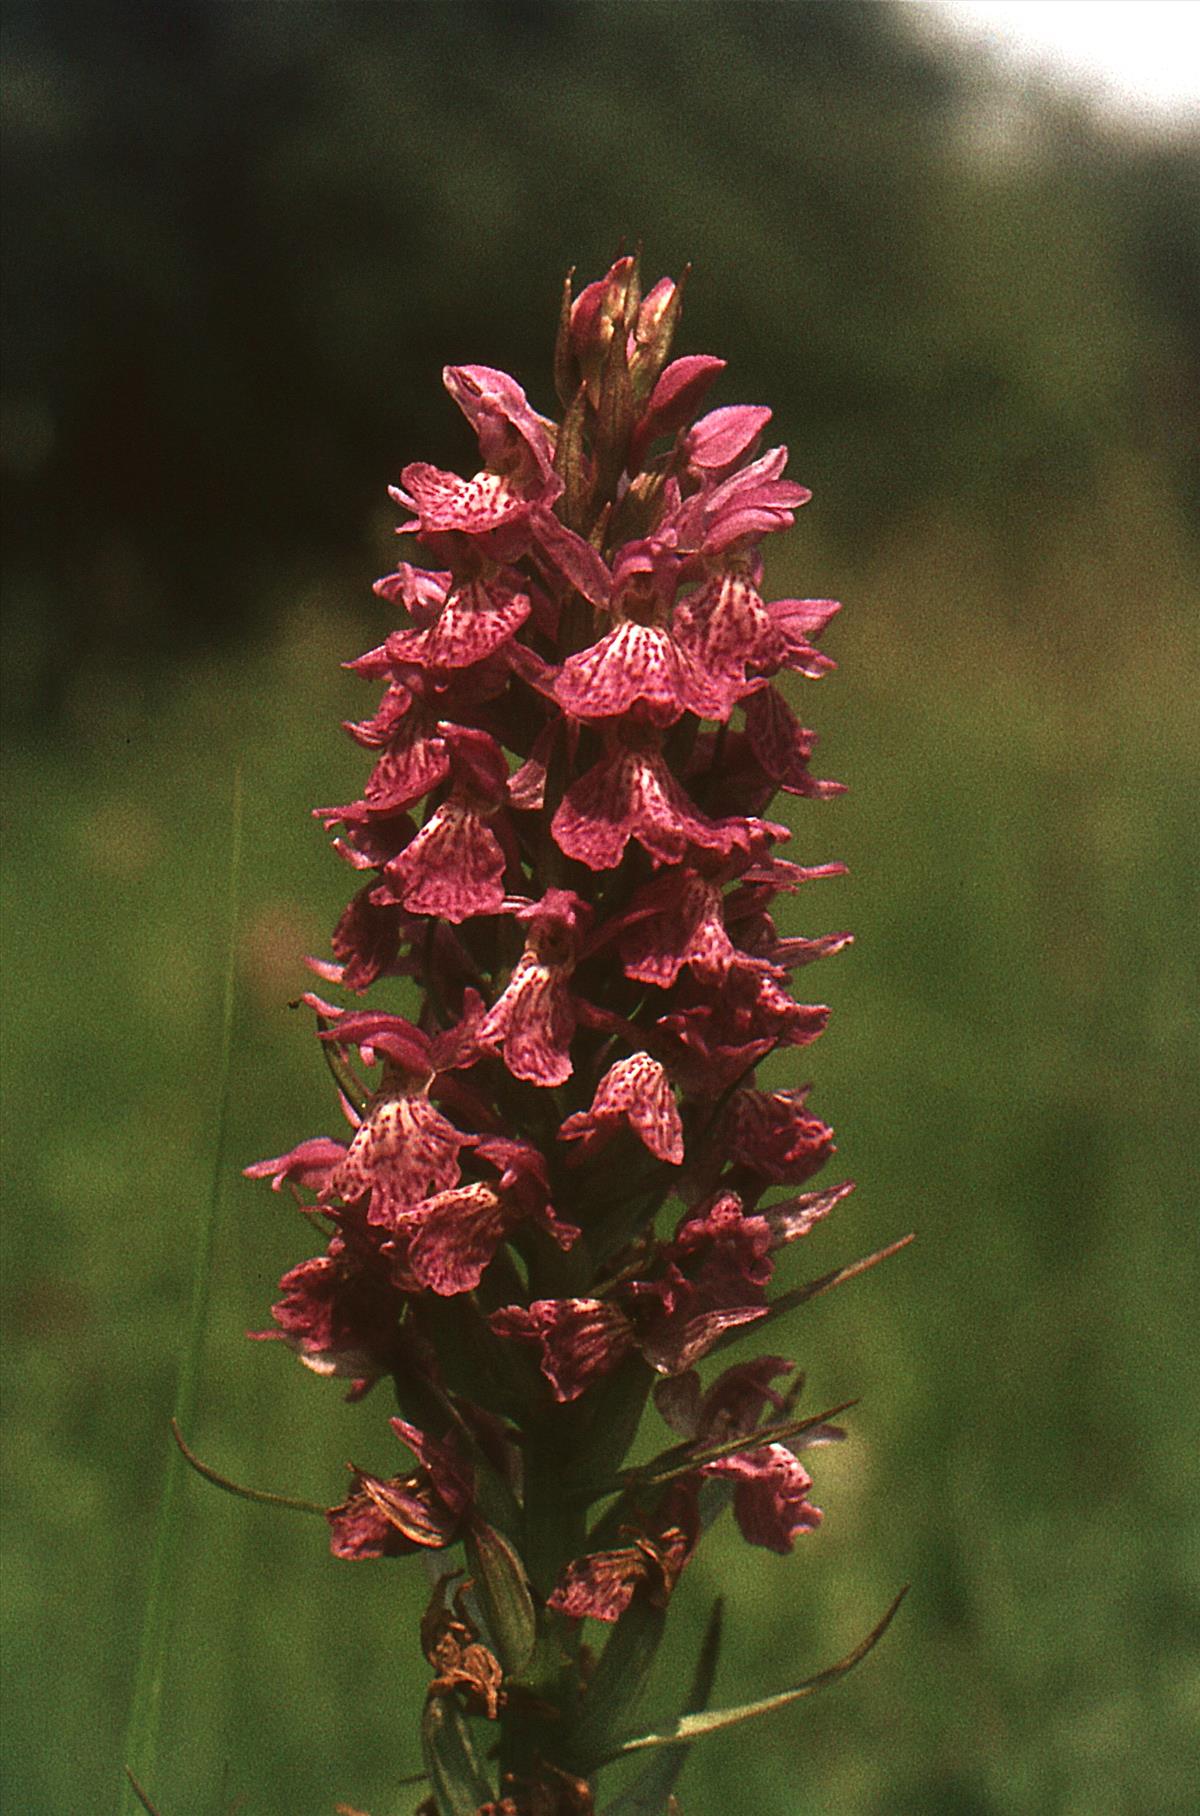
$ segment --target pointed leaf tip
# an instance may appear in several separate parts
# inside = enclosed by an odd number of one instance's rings
[[[809,1695],[847,1673],[869,1653],[883,1636],[908,1592],[909,1585],[905,1585],[877,1624],[859,1644],[841,1660],[790,1689],[738,1707],[682,1716],[668,1732],[643,1736],[627,1742],[610,1756],[609,1760],[639,1751],[689,1742],[782,1708]]]
[[[910,1232],[903,1237],[868,1255],[781,1295],[768,1306],[764,1322],[772,1320],[849,1281],[860,1276],[904,1249],[916,1240],[916,1232]],[[719,1338],[716,1347],[723,1347],[736,1338],[739,1333],[733,1330]]]
[[[267,1491],[253,1489],[234,1482],[203,1462],[188,1446],[183,1438],[178,1422],[171,1417],[170,1427],[175,1443],[190,1468],[203,1478],[226,1492],[249,1501],[318,1515],[324,1519],[327,1510],[320,1504]]]
[[[623,1479],[628,1486],[659,1486],[693,1473],[702,1466],[748,1450],[775,1443],[785,1444],[809,1431],[826,1424],[858,1404],[853,1398],[802,1419],[792,1419],[763,1425],[700,1448],[692,1440],[673,1447],[647,1464],[626,1472]]]

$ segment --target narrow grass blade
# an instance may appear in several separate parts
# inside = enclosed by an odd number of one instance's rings
[[[813,1299],[863,1274],[904,1249],[916,1240],[916,1233],[912,1232],[877,1251],[785,1293],[770,1303],[764,1316],[751,1327],[760,1336],[767,1324]],[[745,1327],[737,1327],[724,1332],[713,1345],[714,1353],[736,1342],[744,1335]]]
[[[123,1755],[125,1771],[117,1796],[117,1816],[151,1808],[130,1769],[134,1765],[147,1780],[155,1776],[163,1683],[181,1554],[182,1522],[179,1497],[184,1468],[183,1457],[173,1446],[168,1453],[152,1554],[135,1683]],[[234,775],[231,815],[227,905],[228,926],[222,997],[217,1124],[207,1217],[201,1223],[193,1265],[191,1301],[176,1390],[175,1421],[182,1426],[192,1425],[207,1318],[213,1257],[226,1158],[234,1020],[238,896],[243,820],[241,770]]]

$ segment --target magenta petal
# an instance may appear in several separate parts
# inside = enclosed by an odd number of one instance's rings
[[[450,1449],[397,1417],[390,1422],[399,1437],[411,1449],[421,1465],[415,1476],[386,1480],[355,1470],[354,1486],[344,1505],[328,1511],[334,1555],[351,1558],[406,1554],[421,1548],[441,1548],[454,1541],[471,1501],[473,1484]]]
[[[746,667],[765,668],[777,665],[783,655],[783,640],[749,575],[735,567],[711,579],[678,603],[671,626],[677,641],[709,674],[744,680]]]
[[[806,1090],[765,1093],[747,1090],[734,1093],[723,1126],[724,1149],[730,1159],[744,1165],[771,1183],[800,1183],[821,1168],[834,1151],[833,1130],[805,1109]]]
[[[451,1188],[424,1201],[403,1221],[412,1234],[407,1260],[416,1278],[436,1294],[446,1296],[472,1291],[477,1287],[504,1233],[504,1216],[499,1195],[487,1185],[479,1184]]]
[[[749,841],[749,822],[742,820],[711,821],[694,806],[674,779],[661,752],[647,748],[618,746],[568,789],[552,821],[551,831],[562,852],[596,870],[614,869],[620,862],[630,837],[635,838],[651,856],[665,863],[679,862],[690,843],[726,855]]]
[[[849,1180],[827,1190],[801,1194],[794,1198],[763,1207],[762,1214],[770,1227],[772,1247],[782,1246],[808,1234],[815,1224],[826,1216],[855,1189],[855,1181]]]
[[[729,1330],[758,1321],[767,1315],[767,1306],[742,1306],[715,1309],[699,1313],[685,1321],[667,1323],[643,1340],[641,1346],[646,1359],[657,1372],[668,1375],[683,1373],[693,1368]]]
[[[576,945],[591,919],[590,909],[573,891],[551,887],[540,900],[516,911],[526,930],[526,947],[502,992],[477,1027],[475,1039],[481,1051],[501,1052],[512,1075],[544,1087],[563,1083],[572,1073],[570,1047],[577,1020],[575,1001],[568,983],[575,964]]]
[[[374,1101],[342,1161],[329,1180],[327,1192],[351,1203],[370,1193],[369,1223],[396,1228],[402,1213],[430,1195],[456,1185],[459,1175],[458,1153],[472,1139],[458,1131],[424,1096],[383,1092]]]
[[[646,1561],[638,1551],[632,1548],[592,1554],[569,1564],[548,1599],[548,1606],[572,1618],[588,1617],[611,1623],[617,1621],[631,1601],[635,1590],[646,1574]]]
[[[435,571],[418,568],[408,563],[400,563],[396,571],[377,580],[374,584],[374,593],[390,602],[404,607],[420,625],[430,621],[444,601],[452,581],[451,572]]]
[[[700,499],[704,523],[703,548],[714,555],[736,543],[790,527],[794,520],[794,511],[812,496],[804,486],[780,478],[787,460],[786,447],[777,447],[731,474]]]
[[[371,719],[357,722],[343,721],[344,728],[363,748],[380,749],[387,745],[396,735],[404,721],[412,712],[416,697],[412,689],[392,675],[377,711]]]
[[[489,1320],[493,1330],[502,1337],[538,1340],[542,1348],[541,1367],[559,1402],[572,1401],[616,1366],[633,1347],[633,1332],[624,1314],[612,1305],[593,1299],[536,1300],[527,1308],[509,1306],[494,1312]]]
[[[664,1252],[666,1258],[691,1272],[703,1284],[705,1291],[734,1303],[754,1302],[761,1299],[761,1288],[769,1281],[773,1267],[769,1257],[772,1236],[764,1215],[746,1212],[738,1195],[727,1191],[718,1195],[705,1207],[682,1220]]]
[[[499,806],[505,795],[508,776],[508,767],[502,746],[488,732],[456,724],[452,721],[439,721],[438,729],[445,739],[450,756],[454,788],[470,799],[471,803],[492,810]]]
[[[771,1384],[777,1377],[794,1373],[795,1364],[780,1356],[762,1356],[725,1370],[703,1394],[696,1409],[694,1430],[708,1443],[731,1435],[752,1432],[768,1408],[776,1415],[783,1411],[784,1398]]]
[[[645,887],[633,901],[630,925],[621,936],[620,951],[626,976],[665,989],[672,985],[685,964],[706,980],[718,982],[728,973],[736,952],[724,925],[722,890],[697,872],[675,868]]]
[[[534,539],[538,547],[557,571],[593,605],[605,605],[611,592],[611,575],[606,565],[589,543],[572,531],[547,508],[539,505],[531,508],[530,519]]]
[[[572,303],[570,318],[570,337],[576,355],[582,360],[598,349],[603,317],[602,311],[612,283],[616,281],[618,267],[614,266],[606,278],[592,281],[583,288]]]
[[[286,1182],[294,1182],[302,1187],[319,1193],[325,1190],[332,1174],[346,1157],[346,1146],[323,1136],[304,1141],[284,1155],[254,1163],[243,1169],[244,1176],[254,1179],[271,1178],[273,1190],[280,1191]]]
[[[531,605],[528,595],[495,582],[479,579],[461,583],[450,593],[436,621],[424,630],[398,633],[389,638],[387,647],[390,660],[453,670],[478,663],[509,641],[529,616]]]
[[[586,1615],[608,1622],[617,1620],[639,1588],[658,1607],[665,1606],[699,1537],[694,1479],[678,1482],[661,1497],[648,1531],[626,1525],[621,1530],[634,1541],[628,1547],[589,1554],[566,1565],[547,1605],[576,1618]]]
[[[652,440],[660,434],[673,433],[684,424],[697,408],[727,362],[716,357],[704,355],[686,355],[671,362],[663,369],[652,390],[643,421],[638,427],[632,452],[635,462],[640,462],[641,455]]]
[[[374,1065],[380,1057],[389,1059],[406,1073],[422,1081],[430,1075],[432,1050],[429,1037],[406,1018],[377,1009],[343,1011],[306,992],[302,1000],[324,1017],[333,1017],[333,1025],[320,1029],[319,1038],[327,1044],[357,1047],[365,1064]]]
[[[512,1076],[546,1087],[558,1086],[571,1076],[570,1044],[577,1020],[570,989],[560,968],[545,965],[528,951],[517,964],[507,987],[480,1024],[475,1037],[481,1049],[501,1052]]]
[[[699,1374],[694,1369],[668,1376],[656,1382],[653,1392],[655,1406],[666,1423],[681,1436],[694,1439],[701,1431],[700,1416],[702,1393]]]
[[[814,798],[823,798],[844,792],[844,785],[839,782],[813,779],[807,766],[816,742],[815,734],[800,725],[777,689],[768,686],[744,703],[746,731],[756,758],[764,770],[776,784],[787,792]]]
[[[694,994],[704,993],[692,1006],[658,1018],[660,1034],[678,1039],[682,1050],[676,1060],[695,1090],[718,1091],[780,1044],[805,1045],[816,1039],[826,1027],[830,1011],[823,1005],[798,1004],[781,986],[766,965],[743,958],[717,986],[705,980]]]
[[[535,739],[528,757],[509,777],[506,786],[506,798],[510,806],[522,812],[539,811],[544,805],[549,763],[556,747],[561,748],[558,735],[565,722],[552,720],[544,726]]]
[[[452,798],[444,803],[399,855],[388,866],[384,874],[409,912],[439,916],[457,924],[473,916],[497,913],[504,899],[505,856],[498,840],[477,811]]]
[[[515,464],[526,469],[528,477],[544,483],[552,478],[553,449],[547,431],[549,426],[531,407],[521,386],[508,374],[486,366],[468,365],[443,368],[443,383],[476,432],[485,464],[499,471],[505,471],[513,456],[513,431],[519,440],[519,453]]]
[[[529,506],[512,490],[508,481],[498,474],[482,472],[467,481],[422,461],[405,467],[402,474],[404,493],[399,495],[401,503],[411,503],[419,518],[421,530],[436,533],[455,531],[479,535],[525,521]]]
[[[340,1232],[331,1237],[327,1253],[294,1266],[279,1280],[280,1298],[272,1307],[275,1331],[249,1333],[256,1338],[281,1337],[308,1368],[318,1375],[351,1379],[359,1397],[375,1379],[395,1364],[396,1339],[404,1299],[378,1264],[378,1251],[368,1243],[352,1243]]]
[[[331,948],[340,965],[338,979],[349,991],[362,992],[382,974],[391,970],[398,961],[404,914],[398,905],[376,901],[372,885],[367,885],[353,897],[340,918],[331,937]]]
[[[559,1218],[550,1202],[548,1169],[545,1156],[529,1142],[506,1137],[487,1136],[478,1141],[475,1150],[477,1157],[496,1167],[500,1174],[498,1187],[512,1218],[530,1220],[540,1224],[563,1250],[570,1249],[582,1233],[577,1226]]]
[[[582,720],[601,719],[624,714],[639,705],[643,716],[662,726],[674,722],[685,710],[703,718],[727,719],[737,696],[708,676],[662,627],[643,625],[626,619],[593,646],[568,658],[554,685],[554,695],[565,711]]]
[[[346,829],[346,838],[334,840],[334,847],[351,867],[360,870],[377,869],[386,865],[413,834],[413,822],[408,814],[389,810],[377,812],[363,801],[346,805],[313,810],[327,829],[339,821]]]
[[[373,811],[394,812],[415,803],[446,779],[450,768],[444,740],[413,715],[400,728],[377,762],[364,791],[364,800]]]
[[[457,1455],[452,1443],[435,1439],[399,1416],[393,1416],[389,1422],[395,1434],[412,1453],[428,1475],[432,1485],[449,1510],[459,1513],[464,1511],[470,1500],[471,1478],[466,1468]]]
[[[815,1529],[823,1517],[821,1511],[805,1499],[813,1481],[791,1451],[781,1444],[775,1443],[702,1465],[701,1475],[723,1477],[735,1481],[734,1509],[739,1527],[746,1541],[783,1555],[791,1551],[797,1534]]]
[[[767,608],[775,627],[783,639],[785,647],[784,661],[787,666],[812,678],[818,678],[836,666],[832,659],[812,647],[812,640],[821,635],[831,619],[842,608],[838,601],[785,599],[773,602]]]
[[[344,1503],[328,1510],[326,1517],[330,1527],[330,1548],[333,1555],[346,1560],[354,1560],[408,1554],[422,1544],[441,1546],[447,1542],[437,1526],[418,1519],[418,1510],[401,1484],[388,1483],[374,1477],[358,1476],[355,1488]],[[415,1539],[407,1528],[429,1531],[428,1539]]]
[[[643,1051],[615,1063],[599,1083],[590,1110],[567,1117],[559,1134],[562,1139],[590,1138],[606,1133],[614,1125],[625,1121],[655,1157],[674,1165],[682,1164],[684,1153],[682,1125],[671,1084],[662,1065]]]
[[[700,419],[690,431],[684,442],[685,453],[691,465],[703,471],[721,471],[733,464],[749,449],[771,418],[772,410],[763,406],[734,405],[717,409]]]

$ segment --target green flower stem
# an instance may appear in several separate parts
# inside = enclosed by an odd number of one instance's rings
[[[581,1427],[576,1406],[555,1407],[530,1429],[524,1452],[524,1529],[521,1556],[539,1600],[544,1603],[565,1564],[582,1553],[586,1537],[586,1506],[562,1492],[564,1476],[577,1452]],[[529,1697],[519,1696],[502,1719],[501,1769],[519,1775],[531,1773],[539,1756],[556,1758],[564,1727],[573,1716],[580,1689],[578,1660],[579,1624],[541,1607],[536,1644],[521,1677]]]

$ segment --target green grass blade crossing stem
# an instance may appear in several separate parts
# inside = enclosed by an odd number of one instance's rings
[[[225,1167],[234,1022],[238,896],[243,820],[241,769],[236,770],[233,781],[227,897],[227,934],[222,997],[217,1124],[208,1216],[201,1221],[194,1260],[188,1325],[181,1356],[174,1410],[176,1424],[191,1430],[208,1313],[213,1256]],[[149,1787],[155,1775],[163,1683],[182,1536],[180,1486],[187,1469],[183,1458],[164,1425],[165,1477],[154,1539],[140,1646],[123,1760]],[[124,1771],[116,1802],[117,1816],[132,1816],[143,1805]]]

